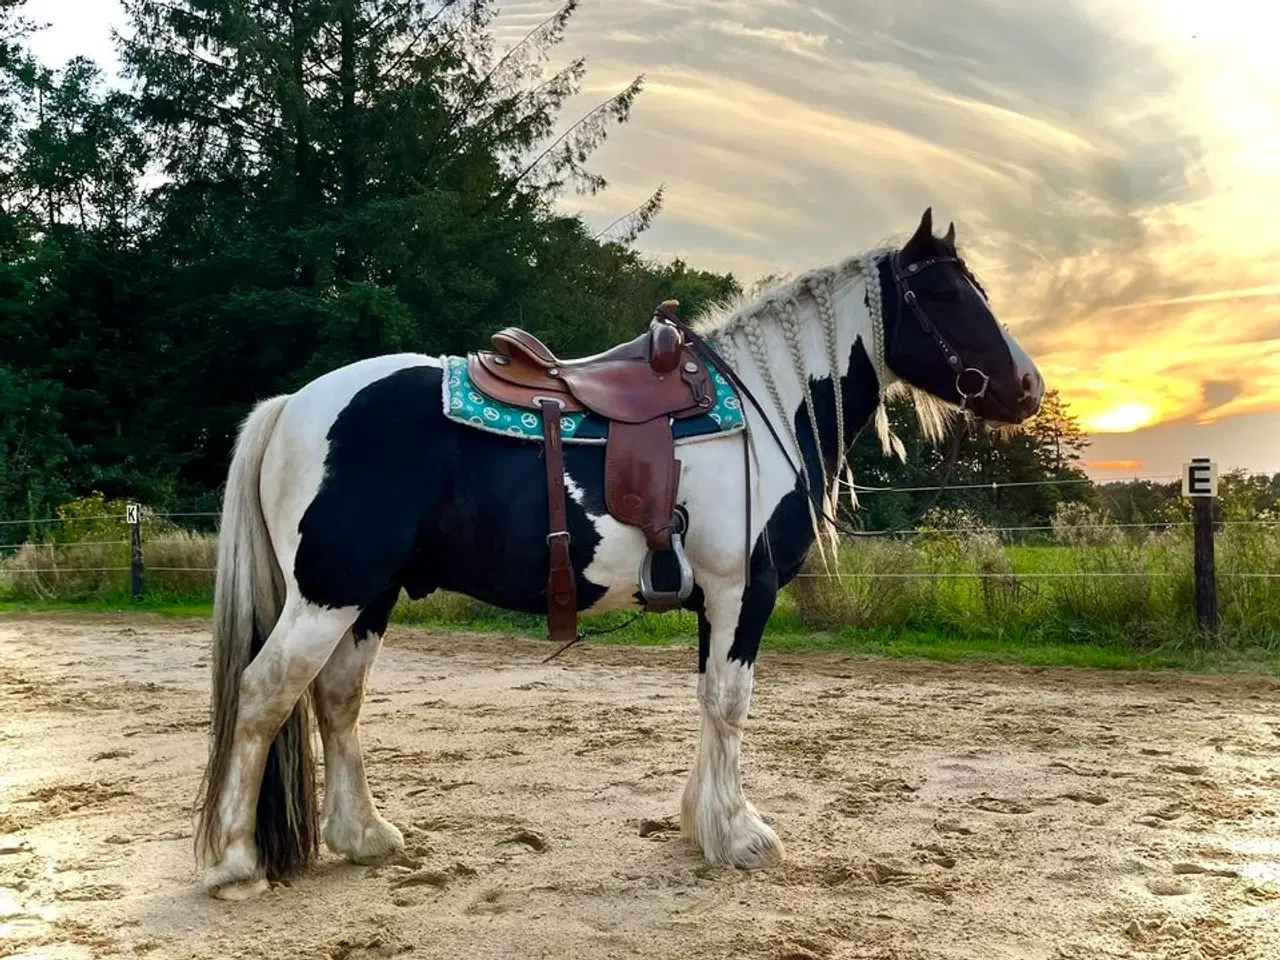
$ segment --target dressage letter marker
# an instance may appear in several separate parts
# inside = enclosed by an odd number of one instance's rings
[[[130,570],[131,594],[135,600],[142,600],[144,591],[142,537],[140,518],[140,505],[136,503],[129,503],[126,507],[126,522],[130,529]]]
[[[1183,465],[1182,496],[1193,499],[1195,563],[1195,592],[1198,618],[1203,626],[1210,630],[1216,629],[1220,621],[1217,603],[1213,520],[1215,500],[1217,493],[1217,467],[1208,457],[1198,457]]]
[[[1216,497],[1218,477],[1216,464],[1206,457],[1199,457],[1183,464],[1182,493],[1183,497]]]

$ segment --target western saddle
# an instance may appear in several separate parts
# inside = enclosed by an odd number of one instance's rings
[[[639,573],[640,593],[646,609],[660,612],[678,607],[691,593],[694,578],[683,547],[684,517],[676,508],[681,463],[675,456],[672,420],[705,414],[714,404],[715,393],[706,365],[687,340],[673,311],[678,301],[666,301],[656,309],[647,331],[602,353],[578,359],[560,360],[533,334],[510,326],[491,336],[495,351],[472,352],[467,358],[470,379],[478,391],[499,402],[541,413],[546,457],[549,525],[548,626],[551,639],[567,644],[578,638],[576,583],[570,560],[560,415],[589,411],[608,422],[605,474],[605,501],[608,512],[620,522],[642,530],[648,548]],[[652,577],[653,554],[671,549],[680,569],[680,584],[677,590],[656,591]]]

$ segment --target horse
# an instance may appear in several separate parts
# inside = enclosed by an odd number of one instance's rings
[[[405,353],[367,358],[325,373],[292,393],[259,401],[239,426],[229,466],[221,515],[212,628],[210,750],[195,809],[194,846],[207,893],[228,900],[252,898],[316,860],[320,844],[356,864],[382,862],[404,849],[403,835],[378,811],[367,782],[357,724],[369,674],[401,590],[416,599],[444,589],[514,611],[546,612],[549,526],[541,442],[480,429],[447,415],[446,357]],[[995,315],[983,288],[957,251],[954,223],[937,238],[929,208],[905,245],[876,247],[778,285],[754,298],[743,296],[706,310],[689,325],[735,374],[744,394],[766,398],[740,407],[741,429],[680,441],[679,505],[686,519],[684,547],[695,583],[681,605],[698,617],[697,696],[701,722],[696,755],[680,801],[681,832],[710,864],[765,869],[785,859],[784,844],[743,792],[740,759],[760,641],[780,590],[794,578],[815,545],[826,554],[832,499],[838,495],[850,440],[872,422],[886,454],[903,452],[883,413],[887,396],[910,395],[925,433],[938,441],[954,416],[974,416],[998,429],[1011,429],[1038,412],[1045,386],[1037,367]],[[584,615],[636,607],[646,544],[641,530],[616,521],[604,506],[604,454],[599,444],[566,444],[562,455],[576,604]],[[311,712],[315,711],[324,757],[323,812],[319,810],[311,744]],[[766,429],[774,442],[755,442]]]

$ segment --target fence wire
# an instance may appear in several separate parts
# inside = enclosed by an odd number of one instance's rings
[[[928,571],[921,572],[835,573],[799,573],[796,578],[837,580],[920,579],[997,579],[1005,580],[1039,579],[1139,578],[1186,578],[1189,574],[1164,571],[1068,571],[1034,572]],[[1217,571],[1216,578],[1232,578],[1280,579],[1280,573],[1261,573]]]
[[[1161,530],[1190,528],[1195,525],[1190,521],[1150,521],[1123,523],[1075,523],[1058,526],[1048,525],[1017,525],[974,528],[956,527],[897,530],[890,536],[923,537],[946,534],[957,535],[1070,532],[1080,530]],[[108,541],[73,541],[64,543],[55,541],[17,541],[0,544],[0,550],[15,550],[26,546],[58,550],[97,546],[112,546],[129,545],[129,540],[112,540]],[[1215,528],[1253,527],[1280,527],[1280,520],[1222,520],[1214,522]],[[145,539],[145,544],[189,544],[197,541],[184,538],[158,537]]]
[[[796,579],[863,580],[1057,580],[1146,578],[1155,579],[1185,578],[1190,574],[1165,571],[1038,571],[1018,572],[968,571],[921,571],[907,572],[799,573]],[[894,531],[891,537],[922,538],[932,536],[989,534],[1011,539],[1014,534],[1070,534],[1075,531],[1117,530],[1126,531],[1144,530],[1157,531],[1184,530],[1195,526],[1189,519],[1145,522],[1040,524],[970,528],[956,527]],[[899,487],[841,483],[859,496],[957,491],[1021,489],[1093,484],[1101,489],[1108,483],[1142,482],[1164,484],[1182,479],[1177,475],[1153,475],[1100,480],[1076,477],[1026,481],[1000,481]],[[129,547],[129,539],[63,542],[44,540],[0,543],[0,559],[9,551],[11,557],[28,545],[42,553],[48,549],[51,562],[56,551],[102,547]],[[115,521],[128,530],[127,518],[116,513],[74,517],[51,517],[39,519],[0,520],[0,528],[30,527],[87,522]],[[79,573],[129,573],[132,566],[62,567],[47,566],[10,571],[11,575],[71,575]],[[145,512],[141,522],[157,519],[173,520],[221,518],[220,510],[169,510]],[[1280,528],[1280,519],[1214,520],[1214,528]],[[1280,572],[1216,571],[1219,580],[1280,580]],[[155,566],[143,564],[144,572],[216,574],[215,566]],[[191,539],[162,536],[144,541],[144,550],[149,546],[196,543]],[[1245,476],[1271,476],[1253,471],[1244,471]]]
[[[54,550],[71,549],[100,546],[115,546],[128,545],[129,541],[125,540],[115,540],[111,541],[75,541],[64,543],[33,541],[0,544],[0,550],[16,550],[26,547],[44,550]],[[154,543],[159,541],[149,541]]]

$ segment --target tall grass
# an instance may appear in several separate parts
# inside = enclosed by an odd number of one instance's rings
[[[49,541],[24,544],[0,566],[0,591],[15,600],[75,600],[119,595],[129,590],[131,552],[128,543],[94,541],[66,542]],[[199,596],[212,591],[217,549],[217,536],[174,528],[151,540],[144,540],[144,585],[147,590],[173,596]]]
[[[1006,546],[985,531],[926,532],[910,541],[854,541],[843,546],[840,571],[829,575],[813,562],[802,572],[792,591],[799,617],[820,629],[856,628],[935,629],[1030,634],[1061,640],[1110,641],[1141,649],[1205,640],[1195,616],[1192,540],[1185,527],[1152,535],[1130,537],[1114,529],[1090,534],[1086,541],[1039,546]],[[1280,537],[1275,527],[1222,527],[1216,549],[1222,630],[1216,642],[1241,642],[1280,648],[1280,580],[1239,575],[1280,572]]]
[[[1078,511],[1055,518],[1052,544],[1010,546],[972,517],[952,511],[932,517],[915,535],[905,539],[856,540],[843,545],[838,571],[812,561],[784,593],[772,623],[774,631],[864,635],[923,631],[950,636],[1033,637],[1056,643],[1106,643],[1141,651],[1172,646],[1201,647],[1210,643],[1195,620],[1192,537],[1186,526],[1135,534]],[[64,523],[53,525],[0,562],[0,599],[41,602],[128,598],[130,557],[122,505],[81,502]],[[1280,648],[1280,581],[1240,575],[1280,572],[1280,529],[1270,525],[1223,525],[1215,540],[1222,628],[1211,644]],[[207,600],[212,592],[217,537],[180,528],[162,518],[144,516],[145,585],[148,595]],[[511,613],[457,594],[439,593],[418,602],[402,597],[393,614],[398,622],[514,629],[540,635],[546,627],[540,615]],[[620,636],[631,642],[670,640],[674,632],[697,632],[691,614],[647,618]],[[583,626],[607,628],[627,618],[608,615]]]

